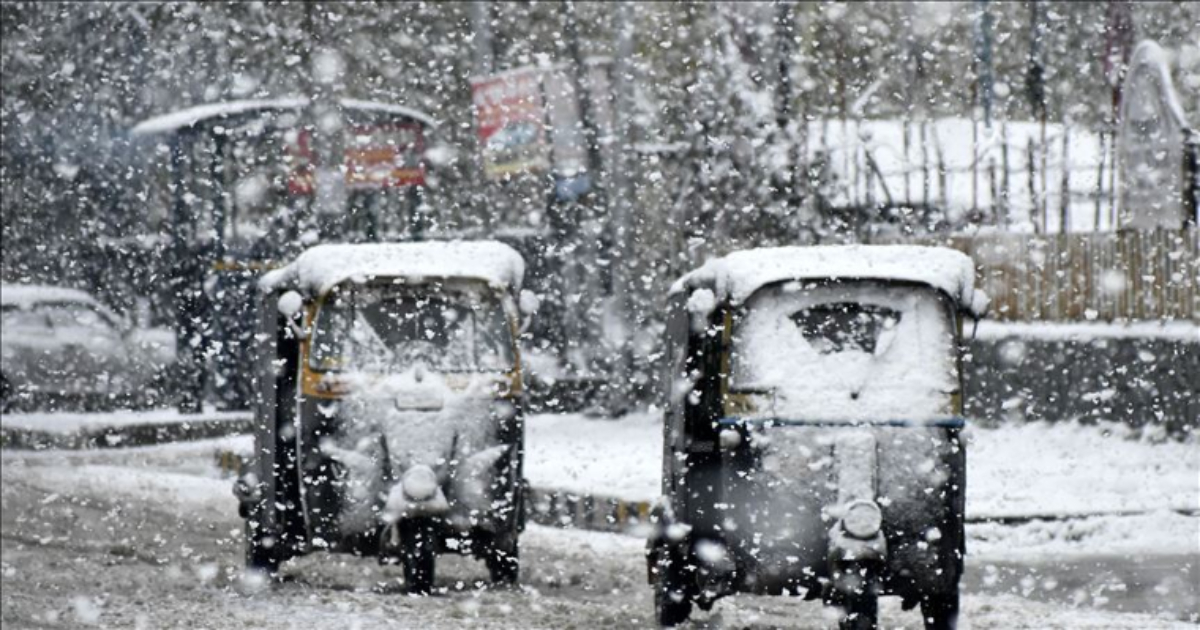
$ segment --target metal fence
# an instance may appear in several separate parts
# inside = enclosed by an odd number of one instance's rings
[[[1007,321],[1035,321],[1200,320],[1200,231],[1195,226],[1179,230],[1135,231],[1042,235],[1026,234],[1001,234],[916,238],[920,243],[946,245],[969,254],[977,264],[979,285],[992,297],[991,319]],[[915,239],[888,239],[888,242],[911,242]]]

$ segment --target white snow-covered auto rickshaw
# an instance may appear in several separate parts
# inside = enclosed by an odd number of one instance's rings
[[[402,563],[407,588],[414,593],[431,590],[437,553],[471,554],[484,560],[494,582],[515,582],[519,574],[518,537],[524,526],[522,385],[518,352],[520,301],[528,312],[536,302],[520,292],[524,260],[508,246],[493,242],[426,242],[394,244],[322,245],[311,248],[286,267],[267,273],[259,283],[255,392],[255,455],[235,487],[247,525],[247,565],[273,573],[289,558],[318,550],[377,556],[382,563]]]
[[[963,443],[962,324],[983,314],[988,298],[974,288],[975,268],[969,257],[951,249],[907,246],[824,246],[746,250],[713,260],[674,283],[669,296],[666,346],[670,388],[664,420],[663,499],[647,552],[659,623],[670,626],[688,619],[694,604],[707,611],[719,598],[736,592],[799,595],[840,607],[842,628],[876,628],[878,595],[899,595],[906,610],[919,605],[927,628],[952,628],[956,625],[964,551],[965,452]]]

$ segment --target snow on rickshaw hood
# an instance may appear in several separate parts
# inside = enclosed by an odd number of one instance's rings
[[[323,294],[346,280],[361,282],[375,277],[420,279],[427,278],[459,278],[480,280],[494,286],[509,287],[518,292],[522,284],[525,264],[523,259],[514,249],[502,243],[491,241],[431,241],[412,243],[338,244],[319,245],[306,250],[289,265],[265,274],[259,281],[260,290],[267,292],[279,289],[295,289],[314,296]]]
[[[904,245],[836,245],[824,246],[759,248],[734,252],[723,257],[711,260],[677,280],[669,290],[673,294],[700,289],[712,290],[715,299],[743,302],[759,289],[767,285],[790,280],[846,279],[914,282],[930,286],[944,293],[973,315],[983,316],[989,300],[984,292],[975,288],[975,267],[971,257],[950,248]]]

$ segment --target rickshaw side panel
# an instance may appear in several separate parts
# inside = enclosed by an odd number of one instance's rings
[[[675,457],[677,492],[681,497],[680,507],[692,529],[692,538],[721,537],[725,517],[721,510],[714,507],[722,502],[722,458],[720,450],[718,422],[723,412],[722,369],[726,308],[720,308],[709,314],[704,326],[695,326],[692,318],[703,318],[703,314],[685,313],[688,320],[687,351],[684,370],[689,379],[698,374],[690,393],[683,397],[683,433],[677,439],[678,452]]]
[[[687,384],[687,368],[689,325],[685,295],[679,294],[669,297],[664,346],[666,361],[662,382],[663,406],[664,410],[662,480],[662,492],[664,496],[674,498],[677,487],[679,467],[674,454],[684,452],[683,441],[685,433],[684,420],[688,394],[691,388]]]
[[[282,290],[261,292],[255,309],[256,321],[253,385],[255,421],[255,449],[250,469],[257,478],[260,497],[253,507],[253,519],[257,520],[262,531],[274,537],[282,536],[284,555],[291,555],[303,548],[306,537],[302,520],[298,520],[298,486],[295,471],[294,425],[298,371],[299,341],[292,332],[285,318],[278,313],[277,304]]]

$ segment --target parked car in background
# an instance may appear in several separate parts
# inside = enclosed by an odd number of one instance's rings
[[[137,328],[112,312],[86,292],[58,287],[0,284],[0,333],[0,405],[5,411],[32,409],[101,409],[122,406],[148,406],[161,403],[168,394],[175,361],[174,335],[169,330]]]

